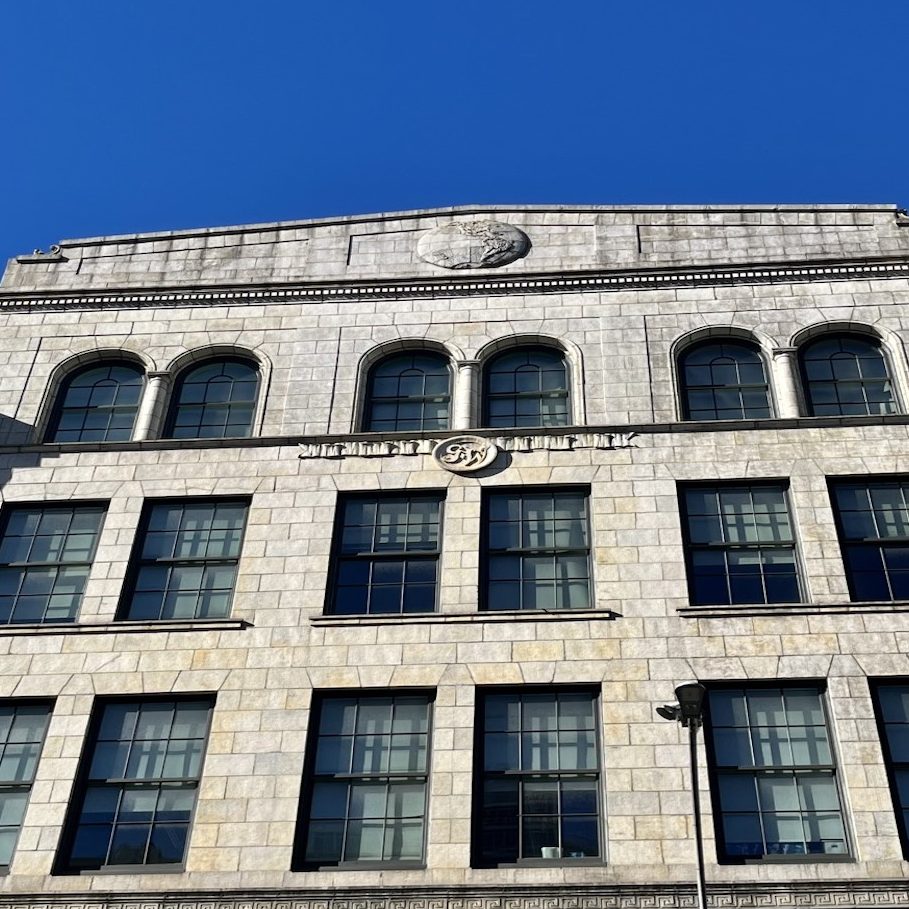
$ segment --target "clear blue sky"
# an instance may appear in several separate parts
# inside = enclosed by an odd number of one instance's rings
[[[62,238],[472,203],[909,202],[909,0],[486,0],[5,0],[0,19],[0,260]]]

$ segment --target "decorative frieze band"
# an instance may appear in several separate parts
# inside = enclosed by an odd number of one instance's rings
[[[582,449],[623,449],[637,447],[633,441],[639,434],[635,432],[590,432],[569,434],[546,434],[504,437],[457,436],[449,439],[351,440],[305,443],[299,444],[299,458],[304,459],[339,459],[351,457],[365,458],[399,456],[433,455],[439,465],[454,472],[477,470],[490,465],[499,452],[570,451]]]
[[[892,261],[856,261],[831,264],[798,264],[774,266],[687,268],[670,271],[596,272],[581,274],[523,277],[499,277],[489,280],[442,280],[369,283],[349,282],[322,285],[304,284],[263,287],[224,286],[205,289],[113,290],[102,293],[90,288],[82,292],[71,289],[56,293],[47,291],[0,291],[0,309],[115,308],[153,306],[200,306],[216,304],[243,304],[356,301],[361,300],[505,295],[511,293],[566,293],[584,291],[640,290],[719,285],[793,283],[820,281],[909,277],[909,260]]]
[[[392,888],[262,891],[204,893],[92,894],[29,895],[17,894],[0,898],[0,909],[695,909],[697,901],[693,886],[685,884],[585,886],[574,883],[570,886],[471,888]],[[785,884],[756,883],[707,887],[709,909],[852,909],[885,909],[909,906],[909,890],[904,879],[888,881],[792,882]]]

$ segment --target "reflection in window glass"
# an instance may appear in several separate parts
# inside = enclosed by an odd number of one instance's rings
[[[72,622],[77,618],[106,509],[101,505],[55,506],[16,506],[5,511],[3,536],[0,540],[0,624]]]
[[[521,348],[504,352],[491,359],[485,369],[484,426],[493,428],[562,426],[570,424],[570,417],[567,369],[562,354],[549,348]]]
[[[114,866],[147,865],[177,865],[183,862],[201,771],[202,759],[208,734],[212,704],[209,699],[182,699],[110,702],[103,705],[87,761],[84,784],[72,813],[66,870],[79,871]]]
[[[35,774],[50,716],[50,705],[44,704],[6,702],[0,705],[0,868],[8,868],[15,848]]]
[[[870,338],[853,335],[836,335],[823,337],[805,345],[800,352],[802,375],[810,414],[814,416],[837,415],[874,415],[895,413],[896,405],[887,363],[879,344]]]
[[[242,359],[211,360],[183,371],[177,381],[166,437],[177,439],[225,438],[247,437],[251,435],[259,388],[259,371],[254,363]]]
[[[303,814],[306,830],[302,839],[301,864],[304,868],[369,862],[421,864],[423,860],[428,764],[430,700],[427,695],[329,697],[321,700],[308,799]]]
[[[368,382],[364,430],[372,432],[445,430],[449,427],[450,392],[451,374],[447,359],[439,354],[424,352],[416,352],[388,357],[379,362],[370,372]]]
[[[849,852],[821,690],[807,687],[726,688],[709,690],[709,728],[711,761],[718,803],[717,834],[724,857],[731,860],[777,856],[845,855]]]
[[[599,856],[599,755],[594,693],[589,691],[564,689],[555,691],[497,692],[491,689],[479,699],[478,714],[482,727],[476,789],[479,804],[474,846],[475,864],[483,867],[529,860],[556,859],[569,860]]]
[[[758,419],[772,416],[769,391],[763,359],[755,348],[747,343],[727,340],[696,345],[683,351],[679,364],[686,420],[700,420]]]
[[[492,494],[487,498],[486,563],[487,586],[485,608],[491,610],[587,608],[591,606],[590,585],[588,495],[586,491],[574,489],[514,491]]]
[[[746,486],[693,486],[684,488],[685,523],[691,602],[696,605],[718,605],[799,602],[801,597],[793,533],[785,486],[773,484],[755,484]]]
[[[355,496],[341,501],[341,519],[335,546],[335,579],[329,609],[331,614],[395,614],[435,611],[437,576],[440,551],[440,514],[442,498],[437,494]]]
[[[95,365],[78,371],[67,377],[61,388],[52,420],[45,442],[113,442],[130,440],[144,386],[144,375],[141,369],[129,363],[118,362]]]
[[[191,501],[166,501],[155,504],[147,510],[139,539],[138,562],[133,583],[121,619],[138,620],[220,618],[228,616],[233,595],[248,506],[246,502],[234,500],[195,500]]]
[[[901,477],[862,482],[844,481],[831,484],[839,528],[840,540],[852,601],[893,601],[909,599],[909,482]]]

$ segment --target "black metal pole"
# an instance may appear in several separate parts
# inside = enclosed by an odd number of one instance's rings
[[[697,901],[698,909],[707,909],[706,891],[705,868],[699,794],[697,750],[697,734],[700,723],[695,720],[689,720],[688,724],[689,732],[691,783],[697,857]]]

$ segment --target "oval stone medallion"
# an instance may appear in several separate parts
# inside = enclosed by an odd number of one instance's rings
[[[500,267],[526,255],[530,248],[530,241],[525,233],[512,225],[490,220],[448,222],[428,231],[420,237],[417,247],[418,255],[425,261],[437,266],[452,269],[471,269]]]

